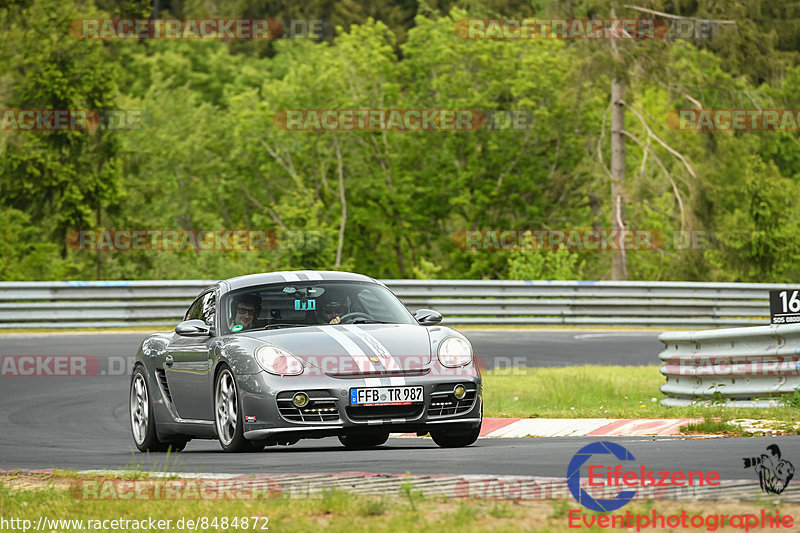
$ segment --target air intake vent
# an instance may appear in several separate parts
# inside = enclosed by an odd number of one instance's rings
[[[285,420],[292,422],[310,422],[314,423],[327,422],[338,422],[340,418],[338,407],[338,401],[328,390],[309,390],[307,391],[285,391],[278,394],[277,401],[280,414]],[[301,408],[295,406],[291,398],[298,392],[305,392],[309,397],[309,403]]]
[[[163,395],[165,396],[170,403],[172,403],[172,400],[164,369],[156,369],[156,375],[162,390]]]
[[[401,419],[412,420],[420,417],[424,409],[424,404],[420,404],[389,406],[348,406],[346,409],[348,417],[353,420]]]
[[[477,390],[475,385],[470,383],[465,383],[466,395],[460,400],[456,399],[453,393],[453,389],[456,385],[440,385],[437,391],[431,394],[431,403],[428,412],[429,417],[432,418],[456,415],[468,412],[474,405],[477,394]]]

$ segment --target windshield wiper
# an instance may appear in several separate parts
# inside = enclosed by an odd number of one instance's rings
[[[273,328],[292,327],[307,327],[311,325],[307,324],[303,324],[283,323],[274,323],[272,324],[268,324],[262,329],[268,330]]]
[[[351,322],[353,324],[393,324],[393,322],[377,321],[379,320],[361,318],[360,319],[356,319]]]

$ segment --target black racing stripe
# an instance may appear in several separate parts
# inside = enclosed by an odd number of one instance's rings
[[[360,348],[368,356],[374,356],[378,355],[365,341],[353,332],[346,328],[341,328],[342,333],[344,334]]]

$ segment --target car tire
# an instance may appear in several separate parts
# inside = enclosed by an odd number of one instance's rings
[[[159,440],[156,432],[151,397],[147,380],[146,372],[142,366],[137,366],[132,373],[129,401],[129,410],[132,434],[135,445],[141,452],[162,452],[171,451],[178,452],[184,449],[188,441],[183,439],[170,442],[163,442]]]
[[[468,446],[476,442],[480,433],[480,425],[476,428],[465,432],[456,432],[443,430],[430,432],[433,441],[439,446],[445,448],[458,448]]]
[[[225,452],[241,452],[253,450],[251,442],[244,438],[241,411],[241,403],[235,378],[230,368],[225,365],[219,372],[215,380],[214,395],[214,416],[215,426],[219,442]]]
[[[370,449],[383,444],[389,439],[389,431],[385,432],[379,432],[358,434],[342,435],[338,437],[340,441],[347,449],[360,450]]]

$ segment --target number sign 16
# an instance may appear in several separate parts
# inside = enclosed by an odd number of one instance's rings
[[[787,291],[781,291],[779,294],[782,304],[782,313],[795,313],[800,311],[800,299],[798,299],[798,292],[800,292],[796,290],[791,292],[791,296],[787,298]]]

